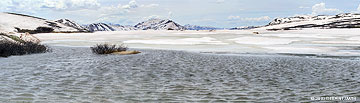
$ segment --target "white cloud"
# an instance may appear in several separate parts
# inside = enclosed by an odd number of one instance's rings
[[[360,3],[357,9],[358,12],[360,12]]]
[[[139,20],[145,20],[155,18],[160,18],[163,16],[155,15],[156,14],[145,12],[150,8],[155,9],[153,8],[159,6],[159,4],[140,4],[135,0],[130,0],[128,4],[124,5],[110,6],[106,6],[102,7],[97,10],[93,10],[93,12],[97,12],[98,14],[98,18],[97,16],[96,22],[111,22],[115,23],[124,22],[136,22]],[[143,14],[148,14],[151,16],[145,15]],[[143,15],[141,16],[136,16],[138,15]],[[162,15],[165,17],[166,17],[166,15]]]
[[[100,3],[97,2],[97,0],[1,0],[0,5],[2,5],[1,10],[12,11],[34,12],[38,10],[44,9],[63,10],[69,10],[82,9],[86,9],[95,8],[100,6]]]
[[[237,21],[235,20],[242,21],[268,21],[272,19],[268,16],[266,16],[251,18],[245,18],[238,16],[229,16],[228,18],[229,20],[233,20]]]
[[[311,7],[301,6],[298,8],[303,9],[309,9]]]
[[[143,16],[143,20],[156,19],[160,19],[162,17],[158,15],[150,15],[152,16],[144,17]]]
[[[122,6],[123,9],[133,9],[141,7],[145,7],[150,8],[159,6],[159,4],[154,4],[144,5],[140,5],[135,1],[137,0],[130,0],[128,4]]]
[[[312,15],[331,15],[335,14],[342,13],[342,11],[338,9],[328,8],[327,9],[325,3],[318,3],[320,4],[315,4],[312,8]]]
[[[122,6],[123,9],[131,9],[139,7],[136,1],[134,0],[130,0],[130,2],[126,5]]]
[[[217,0],[216,3],[224,3],[226,1],[224,0]]]
[[[141,5],[141,7],[149,7],[147,8],[157,7],[160,5],[158,4],[151,4],[147,5]]]
[[[74,7],[96,7],[100,6],[100,3],[97,2],[97,0],[71,0],[71,5]]]
[[[173,13],[174,12],[170,11],[168,13],[168,19],[171,19],[173,15]]]

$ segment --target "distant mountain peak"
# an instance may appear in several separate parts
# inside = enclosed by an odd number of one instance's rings
[[[90,31],[92,32],[97,31],[115,31],[115,29],[109,25],[104,23],[92,23],[94,24],[90,24],[85,27],[86,28]]]
[[[146,21],[139,23],[133,27],[140,29],[141,30],[150,30],[148,29],[155,30],[185,30],[185,27],[169,19],[161,19],[153,18],[151,19],[150,19]]]
[[[193,25],[187,24],[183,26],[187,29],[185,30],[221,30],[225,28],[219,28],[208,26],[203,26]]]
[[[80,31],[90,31],[84,27],[80,25],[74,21],[67,19],[60,19],[55,21],[55,22],[61,23],[67,26],[72,27]]]

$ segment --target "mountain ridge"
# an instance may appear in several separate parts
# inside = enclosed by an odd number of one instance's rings
[[[307,15],[290,17],[281,18],[277,18],[272,21],[267,25],[266,24],[264,27],[260,27],[263,29],[272,30],[296,30],[306,28],[328,29],[339,28],[360,28],[360,14],[352,13],[341,13],[343,14],[331,15],[323,15],[311,16]]]

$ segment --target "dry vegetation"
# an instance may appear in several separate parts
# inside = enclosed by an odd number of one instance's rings
[[[128,50],[128,48],[122,44],[120,45],[103,44],[97,44],[96,46],[92,47],[91,48],[92,52],[96,54],[111,54],[116,52],[120,52]]]
[[[5,36],[6,36],[12,39],[17,42],[15,42],[6,40],[1,40],[0,43],[0,57],[7,57],[13,55],[21,55],[37,53],[44,53],[49,51],[49,48],[47,46],[37,43],[24,41],[19,38],[20,37],[8,35],[1,33],[0,34],[0,35]]]

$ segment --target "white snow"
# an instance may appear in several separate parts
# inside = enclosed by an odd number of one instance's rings
[[[128,44],[131,43],[149,44],[155,44],[159,45],[163,44],[164,46],[164,44],[171,45],[195,45],[206,44],[219,45],[223,45],[228,43],[224,43],[220,41],[216,41],[216,39],[215,38],[207,37],[204,37],[200,38],[192,38],[176,39],[163,39],[147,40],[131,40],[125,41],[123,42]]]
[[[206,52],[219,52],[242,53],[289,53],[304,54],[335,55],[346,56],[359,54],[355,47],[360,46],[360,34],[358,33],[360,29],[306,29],[302,30],[282,31],[256,31],[261,34],[254,34],[249,30],[238,31],[222,30],[218,30],[213,32],[205,31],[164,31],[150,30],[142,31],[144,30],[136,31],[109,31],[90,33],[75,33],[71,34],[63,33],[36,34],[36,36],[46,44],[51,45],[81,46],[88,47],[96,44],[103,43],[119,44],[123,43],[131,48],[165,49],[174,50],[180,50]]]
[[[348,41],[342,40],[344,41],[313,41],[313,43],[317,43],[328,44],[360,44],[360,41]]]
[[[360,41],[360,36],[355,36],[357,37],[351,37],[346,40]]]
[[[328,39],[334,38],[338,38],[330,35],[328,35],[324,34],[326,35],[320,34],[266,34],[262,36],[273,36],[277,37],[292,38],[330,38]]]
[[[262,37],[238,37],[240,38],[230,39],[227,40],[231,40],[237,42],[235,43],[244,44],[261,45],[272,45],[289,44],[293,42],[298,41],[300,40],[292,39],[282,38],[278,38]]]

